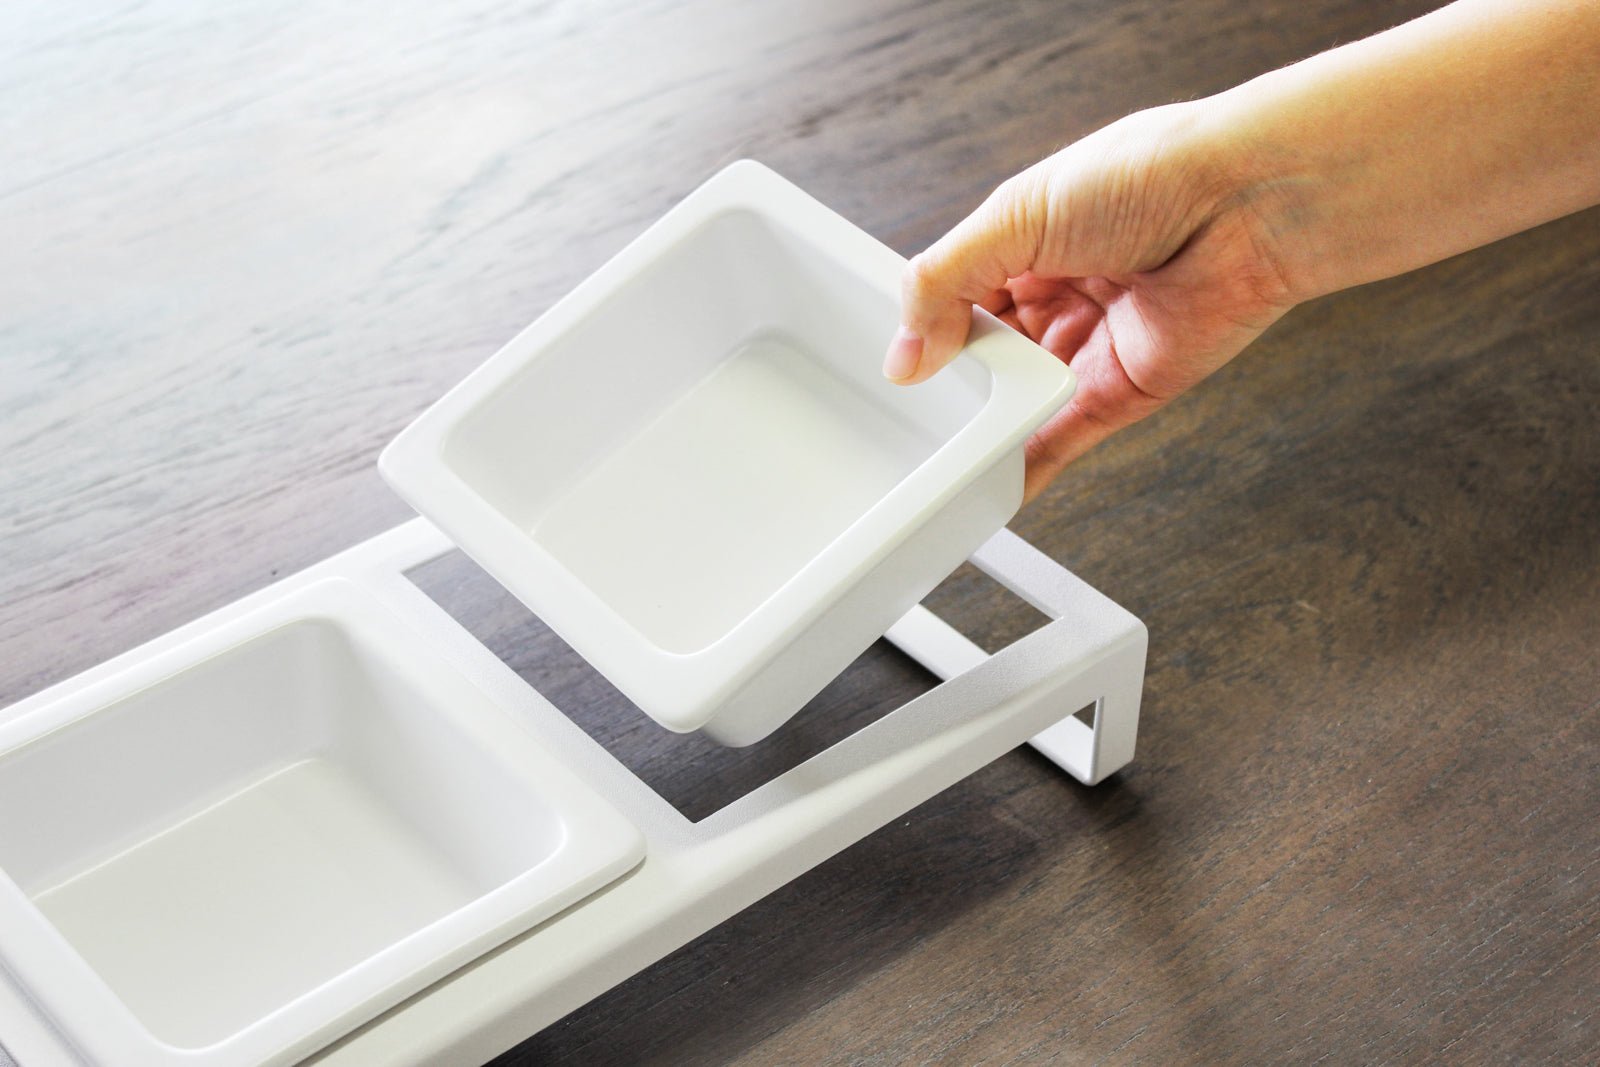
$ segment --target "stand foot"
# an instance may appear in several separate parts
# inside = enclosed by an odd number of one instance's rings
[[[1084,784],[1095,785],[1130,762],[1134,753],[1143,683],[1146,645],[1144,641],[1104,660],[1093,672],[1099,687],[1090,724],[1077,717],[1076,710],[1029,740],[1031,746]],[[1081,606],[1087,586],[1010,531],[1003,531],[972,557],[975,564],[1053,620],[1071,617]],[[884,636],[942,680],[953,678],[988,660],[989,654],[932,612],[918,604],[891,628]]]

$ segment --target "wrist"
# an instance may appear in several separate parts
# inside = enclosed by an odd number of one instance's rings
[[[1315,230],[1321,213],[1326,179],[1281,123],[1270,120],[1270,92],[1258,80],[1192,103],[1192,151],[1205,161],[1200,167],[1212,189],[1215,218],[1225,218],[1248,233],[1262,272],[1265,299],[1285,309],[1343,287],[1328,277],[1327,264],[1315,254]]]

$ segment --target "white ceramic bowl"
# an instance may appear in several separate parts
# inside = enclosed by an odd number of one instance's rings
[[[292,1062],[507,939],[594,892],[634,866],[644,853],[639,831],[541,748],[534,735],[442,660],[417,635],[347,581],[318,582],[163,653],[141,658],[114,676],[0,728],[0,959],[91,1063],[148,1067],[228,1067]]]
[[[881,353],[897,322],[901,257],[766,168],[745,160],[719,172],[416,420],[382,454],[379,467],[390,484],[660,724],[678,732],[700,729],[727,745],[754,743],[786,720],[1016,512],[1021,500],[1024,438],[1071,395],[1074,379],[1065,364],[981,311],[964,354],[933,380],[908,389],[881,378]]]

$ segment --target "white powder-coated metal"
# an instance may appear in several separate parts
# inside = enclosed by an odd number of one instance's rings
[[[478,956],[307,1058],[328,1067],[482,1062],[510,1047],[1012,748],[1028,741],[1086,784],[1096,783],[1132,759],[1147,637],[1138,620],[1006,530],[982,546],[972,561],[1042,611],[1052,621],[1005,649],[988,656],[930,613],[917,607],[889,630],[888,638],[948,681],[699,822],[692,824],[530,687],[403,576],[454,547],[438,529],[416,519],[0,713],[0,747],[10,748],[55,708],[95,705],[130,672],[151,672],[219,634],[257,632],[260,613],[327,589],[330,579],[417,640],[404,655],[436,661],[487,700],[543,761],[558,764],[572,785],[556,792],[602,796],[645,840],[645,859],[632,870],[485,955]],[[141,1062],[118,1043],[75,1051],[58,1019],[27,992],[31,970],[0,975],[0,1040],[21,1067]],[[286,938],[278,948],[287,956],[309,950],[304,940]],[[1097,707],[1092,728],[1070,715],[1091,702]],[[295,793],[312,804],[327,792],[314,782]],[[15,929],[0,926],[0,956],[13,947]],[[238,829],[253,833],[254,815],[240,819]],[[186,1053],[170,1062],[204,1063]]]

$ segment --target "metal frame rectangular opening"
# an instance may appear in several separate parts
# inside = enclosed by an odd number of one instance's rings
[[[406,578],[532,688],[542,695],[683,817],[696,824],[940,684],[940,679],[890,642],[880,638],[775,734],[749,748],[727,748],[699,734],[676,734],[661,728],[489,575],[457,549],[404,571]],[[1000,583],[967,562],[927,597],[927,603],[963,604],[961,629],[988,651],[997,651],[1050,620]]]

